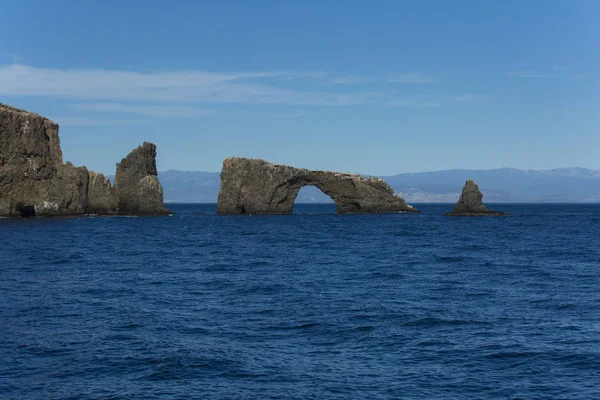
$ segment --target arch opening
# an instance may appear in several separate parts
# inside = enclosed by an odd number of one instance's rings
[[[331,197],[314,185],[305,185],[300,188],[295,198],[292,208],[292,214],[337,214],[337,206]]]

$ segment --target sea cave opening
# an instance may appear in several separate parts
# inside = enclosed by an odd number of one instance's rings
[[[337,210],[337,207],[332,198],[315,186],[309,185],[301,188],[296,196],[292,210],[292,214],[336,214]]]
[[[20,213],[20,217],[25,218],[35,217],[36,215],[35,207],[31,205],[27,205],[23,206],[19,206],[16,210]]]

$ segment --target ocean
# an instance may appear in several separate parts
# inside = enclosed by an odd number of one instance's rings
[[[492,205],[494,209],[511,213],[508,217],[444,217],[454,205],[418,204],[422,214],[335,215],[335,205],[296,205],[291,216],[216,216],[214,204],[170,204],[171,217],[94,217],[47,219],[0,220],[0,399],[595,399],[600,398],[600,205]]]

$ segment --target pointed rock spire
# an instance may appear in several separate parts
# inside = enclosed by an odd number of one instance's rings
[[[484,206],[482,202],[483,196],[477,184],[472,179],[468,179],[465,184],[456,206],[453,211],[446,213],[447,216],[482,216],[486,215],[495,216],[502,216],[507,214],[505,213],[491,210]]]
[[[145,142],[142,145],[135,149],[117,165],[115,180],[115,193],[119,214],[130,215],[141,215],[145,214],[154,215],[163,215],[171,213],[165,207],[163,201],[163,189],[157,177],[156,158],[156,147],[153,143]]]

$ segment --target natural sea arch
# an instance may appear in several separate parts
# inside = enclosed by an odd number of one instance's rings
[[[335,214],[337,207],[331,198],[315,186],[308,185],[301,187],[294,202],[292,212],[294,214],[315,213]]]
[[[414,207],[407,205],[401,197],[394,194],[393,190],[384,180],[352,174],[323,171],[314,171],[269,163],[263,160],[242,158],[228,158],[224,161],[221,176],[221,185],[218,199],[217,210],[219,214],[290,214],[300,189],[306,186],[314,186],[330,197],[337,206],[337,213],[376,212],[419,212]]]

